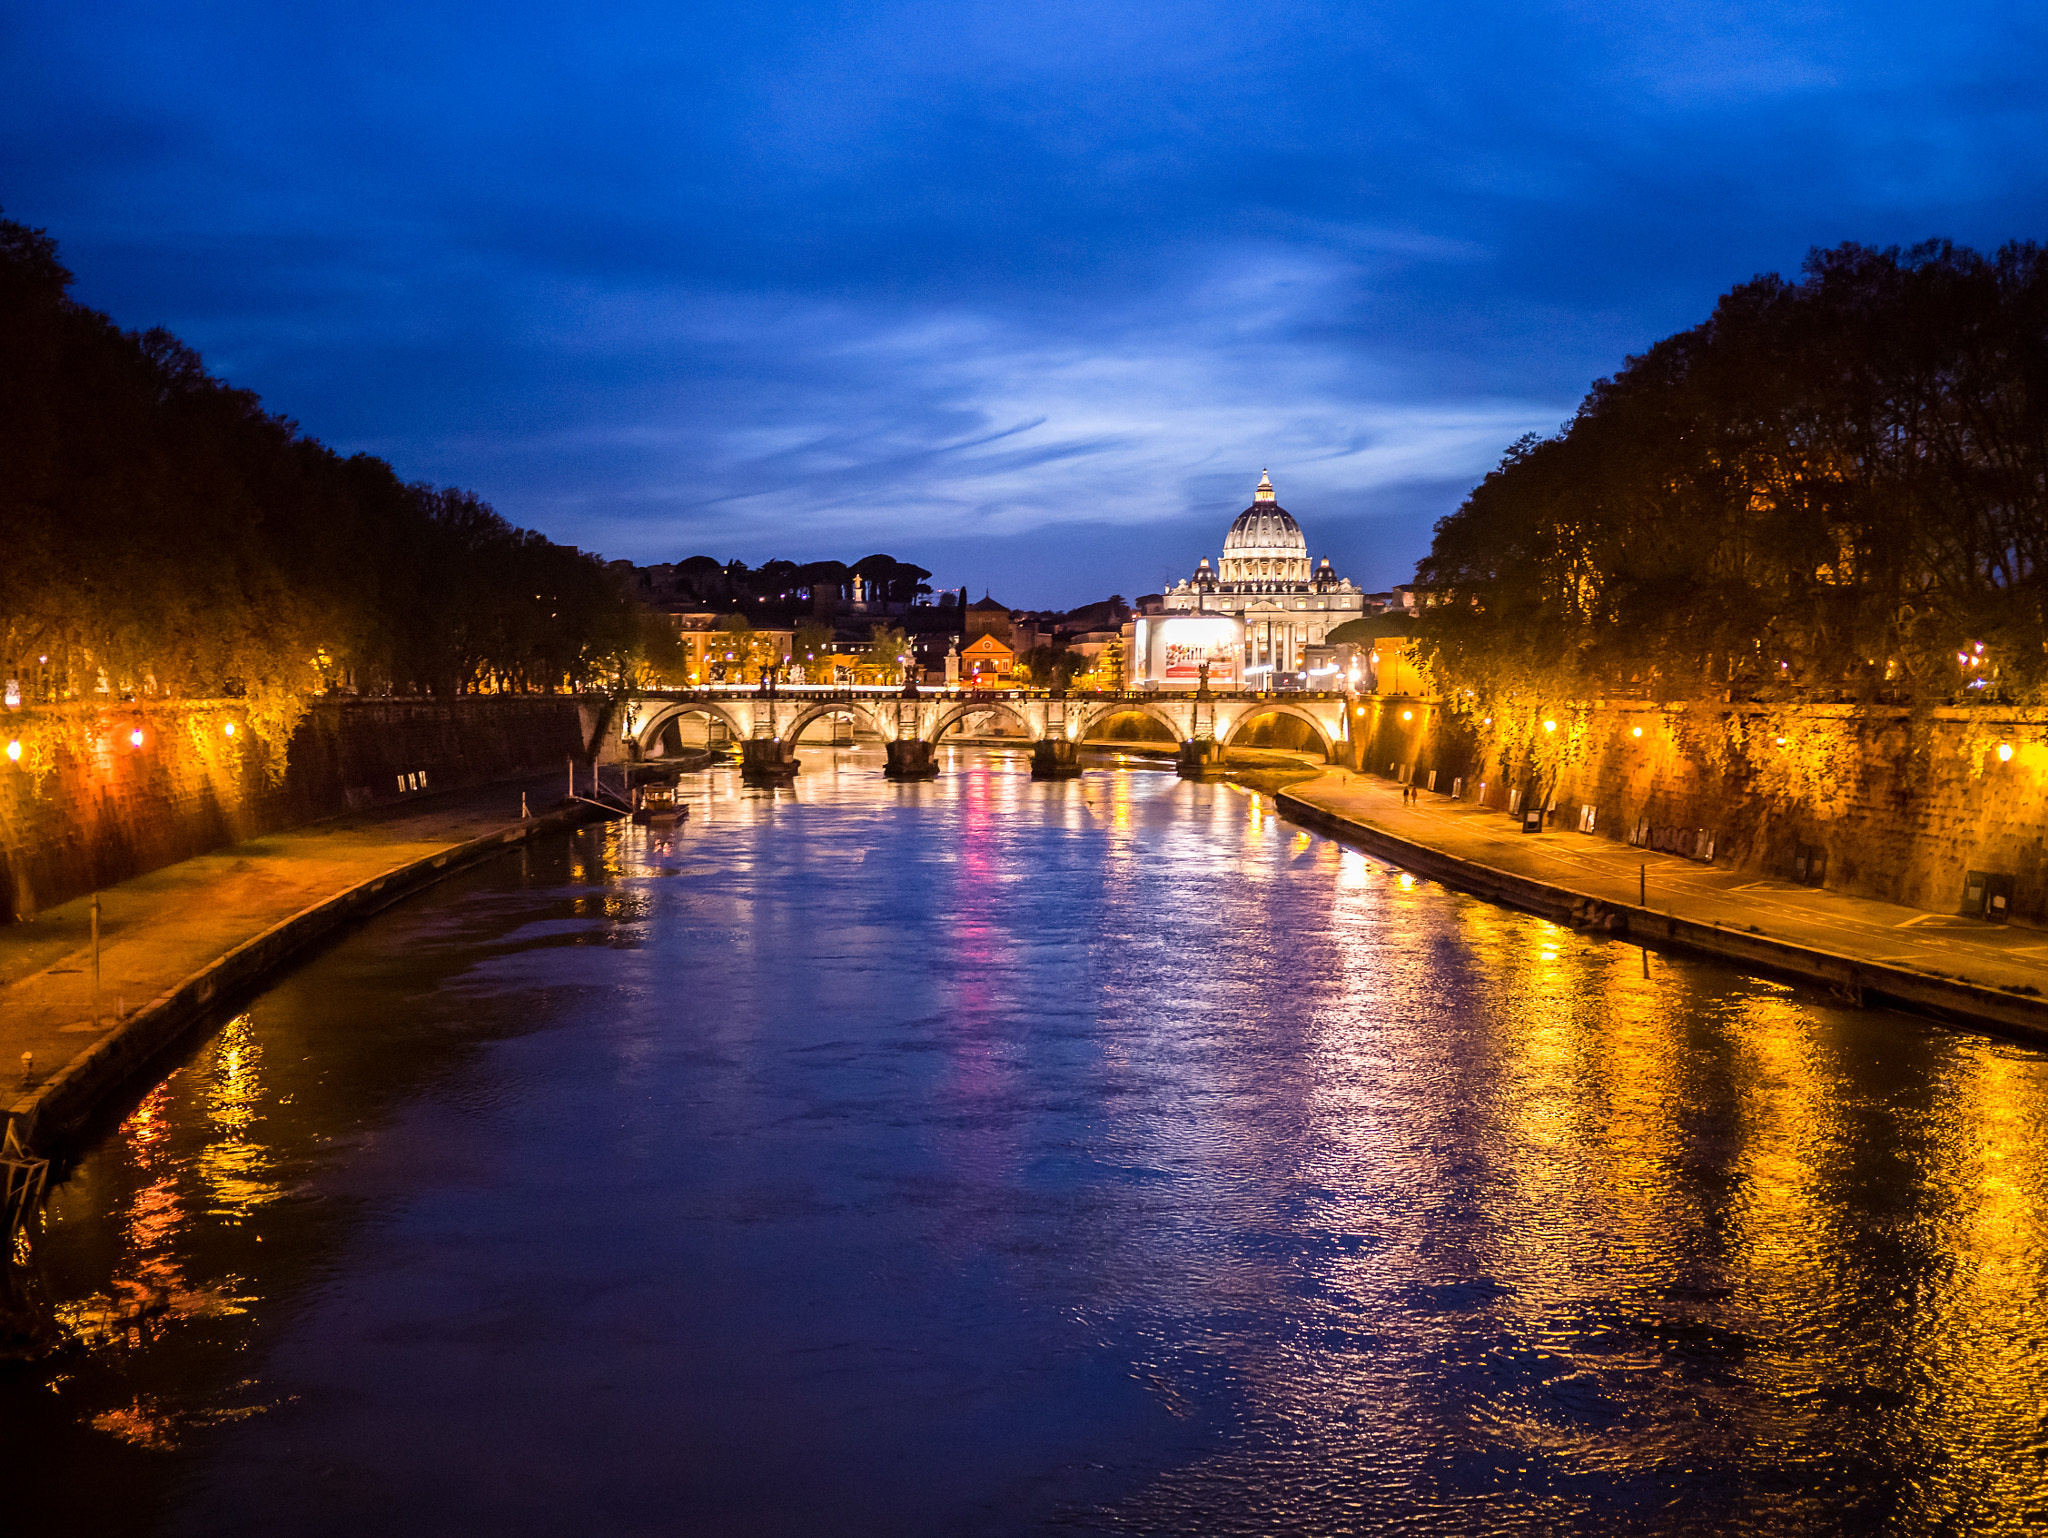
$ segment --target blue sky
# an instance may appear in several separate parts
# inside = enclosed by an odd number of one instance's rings
[[[1758,271],[1792,271],[1813,244],[2048,238],[2048,7],[2001,4],[1176,4],[891,3],[620,6],[222,3],[0,8],[0,207],[57,235],[83,299],[135,327],[165,324],[316,437],[387,456],[404,476],[474,487],[514,520],[615,557],[846,558],[883,549],[1022,606],[1151,591],[1216,547],[1263,468],[1338,569],[1375,588],[1406,579],[1440,518],[1521,432],[1555,430],[1591,383]]]

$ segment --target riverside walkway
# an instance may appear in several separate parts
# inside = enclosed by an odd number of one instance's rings
[[[1939,1012],[2031,1036],[2047,1034],[2048,1014],[2048,932],[1924,910],[1723,868],[1556,827],[1531,836],[1506,814],[1422,791],[1408,803],[1395,782],[1337,771],[1288,788],[1279,798],[1284,808],[1291,801],[1358,830],[1359,840],[1400,865],[1398,843],[1460,863],[1469,870],[1446,867],[1441,877],[1454,886],[1517,900],[1511,891],[1491,892],[1490,871],[1586,899],[1621,917],[1632,936],[1644,930],[1657,943],[1660,919],[1728,937],[1687,948],[1711,950],[1741,964],[1755,960],[1802,970],[1792,955],[1746,955],[1744,936],[1805,952],[1954,985],[1955,998],[1925,1004]],[[1965,990],[2003,997],[1961,998]]]
[[[269,835],[155,870],[100,892],[100,987],[95,1020],[88,896],[0,929],[0,1110],[23,1116],[41,1089],[134,1017],[204,969],[287,920],[351,891],[494,835],[513,838],[521,828],[522,792],[537,818],[563,794],[562,777],[553,774],[430,795]]]

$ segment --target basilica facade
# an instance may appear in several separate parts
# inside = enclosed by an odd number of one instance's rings
[[[1327,558],[1312,566],[1304,534],[1295,519],[1277,503],[1270,477],[1263,472],[1252,504],[1235,519],[1225,537],[1219,564],[1213,568],[1205,556],[1194,574],[1163,594],[1163,607],[1169,615],[1186,614],[1234,619],[1240,625],[1241,679],[1251,688],[1294,687],[1307,681],[1308,647],[1320,646],[1333,628],[1364,615],[1365,594],[1333,571]]]

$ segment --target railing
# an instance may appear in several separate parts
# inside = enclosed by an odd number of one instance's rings
[[[708,685],[686,690],[651,690],[635,692],[638,699],[769,699],[814,701],[820,703],[853,703],[908,699],[901,686],[782,685],[766,691],[760,685]],[[917,700],[998,704],[1018,700],[1111,703],[1186,703],[1198,697],[1193,690],[1057,690],[1037,688],[982,690],[919,685]],[[1278,690],[1254,691],[1211,691],[1206,698],[1223,700],[1341,701],[1351,697],[1343,691]]]

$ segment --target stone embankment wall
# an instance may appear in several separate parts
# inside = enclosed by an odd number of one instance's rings
[[[525,769],[563,765],[593,738],[596,713],[589,702],[563,696],[483,696],[452,699],[345,699],[314,702],[293,730],[280,767],[240,701],[226,700],[37,708],[0,715],[0,746],[19,744],[20,756],[0,759],[0,917],[28,917],[41,908],[193,855],[321,817],[498,778]]]
[[[1590,823],[1591,835],[1712,857],[1713,863],[1816,884],[1941,912],[1958,911],[1968,870],[2012,878],[2011,916],[2048,924],[2048,710],[1983,707],[1923,710],[1624,702],[1565,708],[1523,722],[1465,730],[1429,701],[1395,698],[1365,700],[1353,718],[1352,765],[1362,771],[1406,777],[1443,795],[1454,790],[1505,811],[1535,797],[1554,810],[1549,827],[1565,834]]]

